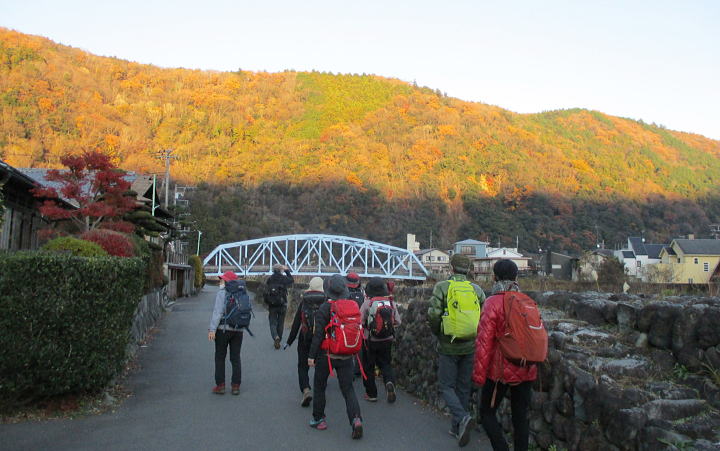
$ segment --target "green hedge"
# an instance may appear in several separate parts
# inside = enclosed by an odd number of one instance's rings
[[[0,253],[0,359],[0,405],[10,407],[59,395],[94,392],[103,388],[122,368],[134,313],[143,291],[146,264],[137,258],[102,257],[90,258],[43,252]]]
[[[195,288],[199,288],[203,286],[205,281],[204,274],[204,270],[202,262],[199,256],[195,255],[189,256],[189,264],[193,267],[195,272],[194,277],[194,284]]]
[[[45,244],[42,248],[44,250],[56,252],[69,251],[75,256],[88,257],[96,257],[107,256],[108,254],[99,244],[89,241],[69,236],[64,236],[53,239]]]

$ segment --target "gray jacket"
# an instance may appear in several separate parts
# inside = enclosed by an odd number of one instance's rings
[[[222,318],[225,313],[225,304],[226,290],[223,288],[221,288],[216,295],[214,307],[208,330],[213,331],[219,330],[235,331],[242,330],[231,327],[225,324],[219,325]]]

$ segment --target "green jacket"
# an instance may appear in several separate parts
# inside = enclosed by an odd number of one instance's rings
[[[430,306],[428,310],[428,319],[431,330],[438,338],[438,342],[437,351],[442,354],[449,355],[462,355],[474,353],[475,347],[475,341],[471,340],[460,342],[457,340],[451,343],[449,336],[443,334],[441,328],[442,317],[446,309],[447,301],[447,295],[450,281],[440,281],[435,286],[430,301]],[[482,289],[476,284],[472,283],[481,305],[485,302],[485,295]],[[453,274],[450,279],[457,281],[467,281],[466,275],[461,274]]]

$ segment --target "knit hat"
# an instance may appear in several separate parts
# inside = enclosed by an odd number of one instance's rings
[[[453,269],[454,273],[467,274],[471,267],[471,263],[470,259],[466,255],[458,254],[454,254],[450,260],[450,264]]]
[[[349,293],[348,289],[346,285],[346,279],[342,275],[336,274],[329,278],[324,280],[324,292],[326,296],[330,299],[334,300],[341,299],[346,299],[349,297]]]
[[[365,287],[365,291],[368,297],[388,296],[387,286],[385,282],[382,278],[378,277],[372,277]]]
[[[226,271],[225,273],[218,277],[221,279],[227,282],[228,281],[237,280],[238,278],[237,274],[232,271]]]
[[[360,278],[357,273],[351,272],[346,277],[346,285],[350,288],[358,288],[360,284]]]
[[[305,291],[312,291],[323,292],[323,279],[320,277],[314,277],[310,280],[309,284],[309,288]]]
[[[272,268],[273,272],[279,273],[283,271],[284,267],[282,264],[276,263],[278,264],[274,264]]]

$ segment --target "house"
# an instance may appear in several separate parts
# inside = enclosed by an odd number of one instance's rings
[[[487,255],[486,250],[488,242],[479,241],[470,239],[465,240],[454,243],[453,254],[460,254],[465,255],[472,259],[481,258],[485,258]]]
[[[414,253],[426,269],[431,272],[444,277],[449,275],[451,271],[449,262],[450,258],[450,254],[436,248],[431,249],[426,249],[415,251]]]
[[[652,272],[651,266],[660,263],[660,252],[668,245],[664,244],[651,244],[645,243],[643,238],[639,237],[629,237],[628,240],[627,248],[615,252],[616,257],[624,264],[628,275],[648,282]]]
[[[543,275],[561,280],[572,280],[573,272],[578,260],[579,259],[565,254],[554,252],[548,250],[541,253],[536,263],[539,275]]]
[[[493,272],[493,267],[496,262],[503,259],[509,259],[516,263],[520,274],[526,273],[529,268],[530,257],[526,257],[519,253],[517,248],[505,248],[507,247],[494,248],[488,247],[486,250],[486,257],[477,259],[474,260],[474,273],[480,275],[491,275]]]
[[[592,251],[586,252],[577,260],[572,276],[572,281],[597,281],[598,279],[599,270],[603,263],[609,259],[617,258],[614,251],[606,249],[597,249]]]
[[[720,261],[720,240],[714,239],[695,239],[692,235],[687,239],[675,239],[660,252],[661,262],[658,266],[658,275],[657,282],[688,284],[705,284],[710,282],[713,275],[717,272]]]
[[[15,168],[0,160],[0,190],[2,194],[2,202],[4,209],[0,231],[0,250],[28,250],[37,249],[39,245],[38,231],[50,223],[42,216],[38,209],[38,200],[30,190],[38,186],[34,180]]]

